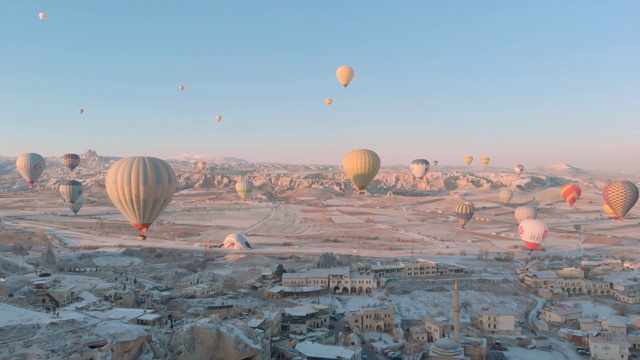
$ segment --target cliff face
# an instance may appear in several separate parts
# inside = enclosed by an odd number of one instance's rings
[[[179,333],[175,333],[171,340],[169,358],[184,360],[251,360],[261,360],[260,336],[260,331],[247,328],[242,328],[214,319],[203,319],[194,323],[186,325]]]

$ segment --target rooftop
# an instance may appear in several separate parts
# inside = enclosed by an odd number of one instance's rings
[[[267,290],[270,293],[277,294],[275,293],[286,292],[295,292],[299,293],[312,292],[320,291],[324,289],[323,287],[313,286],[275,286]]]
[[[282,275],[282,280],[289,279],[303,279],[316,277],[321,278],[326,278],[332,275],[349,275],[350,271],[350,267],[338,267],[340,268],[320,269],[310,269],[309,271],[297,273],[291,273],[287,272]]]
[[[503,306],[496,306],[498,307],[494,307],[487,309],[489,310],[484,311],[484,314],[489,315],[495,316],[500,315],[513,315],[517,314],[510,308]]]
[[[535,271],[531,273],[532,276],[537,278],[540,279],[555,279],[559,278],[557,274],[555,272],[551,271]]]
[[[308,357],[312,357],[328,359],[351,359],[357,352],[354,350],[339,346],[326,345],[305,341],[298,343],[294,348],[303,354]]]
[[[624,336],[620,335],[611,334],[611,333],[600,332],[593,334],[589,333],[589,342],[596,345],[605,344],[613,344],[618,345],[622,347],[627,347],[627,348],[631,346],[628,340]]]

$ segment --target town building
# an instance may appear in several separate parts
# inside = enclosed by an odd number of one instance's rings
[[[222,283],[204,283],[198,284],[193,286],[182,289],[182,293],[188,295],[193,295],[197,297],[206,297],[222,291]]]
[[[515,321],[516,313],[512,309],[502,306],[498,306],[483,310],[478,313],[478,327],[481,332],[486,333],[505,335],[521,335],[521,328],[516,326]]]
[[[312,286],[324,288],[338,294],[371,294],[373,289],[377,287],[373,273],[365,273],[351,272],[349,267],[339,267],[341,268],[319,269],[312,269],[306,272],[298,273],[284,273],[282,277],[282,286],[297,287]]]
[[[326,293],[326,288],[318,286],[275,286],[266,290],[266,295],[271,298],[278,299],[286,297],[300,298],[301,297],[312,297],[319,296]]]
[[[6,281],[5,279],[0,277],[0,296],[7,296],[7,286]]]
[[[540,317],[548,323],[554,325],[565,325],[573,322],[577,322],[582,316],[582,310],[577,308],[571,307],[561,304],[543,308],[540,312]]]
[[[362,349],[358,346],[352,346],[346,347],[340,346],[326,345],[309,341],[304,341],[296,344],[295,349],[305,356],[309,360],[361,360]]]
[[[627,339],[623,336],[614,334],[607,332],[597,332],[593,334],[590,333],[588,338],[590,351],[592,359],[609,360],[627,360],[630,354],[629,349],[631,345]]]
[[[347,322],[352,329],[358,329],[363,332],[389,332],[393,330],[394,326],[393,315],[393,311],[387,303],[377,303],[360,306],[358,310],[350,312],[347,316]]]
[[[284,319],[282,323],[282,331],[300,334],[306,334],[309,327],[313,328],[326,327],[329,325],[330,310],[327,306],[314,304],[284,309]]]

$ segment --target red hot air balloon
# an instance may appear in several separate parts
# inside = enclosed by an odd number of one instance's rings
[[[569,205],[571,208],[576,201],[577,201],[581,194],[581,189],[578,185],[572,184],[565,184],[561,189],[561,194],[564,199]]]

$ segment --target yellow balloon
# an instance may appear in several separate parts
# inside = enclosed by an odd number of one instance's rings
[[[471,156],[466,156],[464,159],[464,161],[468,164],[466,165],[470,165],[472,163],[473,159],[473,157]]]
[[[483,165],[488,165],[490,161],[490,158],[485,156],[485,157],[482,158],[481,161]]]
[[[219,123],[222,119],[222,116],[218,114],[216,117],[216,119]]]
[[[336,72],[336,75],[339,81],[339,82],[344,86],[345,90],[354,77],[355,73],[353,68],[349,66],[344,65],[344,66],[339,67]]]
[[[205,170],[206,168],[206,164],[207,166],[206,162],[202,161],[199,161],[197,165],[200,170]]]
[[[133,226],[140,230],[140,238],[145,239],[144,235],[153,222],[168,205],[171,201],[176,189],[176,177],[174,171],[169,164],[162,160],[152,157],[145,157],[140,156],[124,158],[118,161],[111,166],[107,173],[105,181],[107,193],[114,205]]]
[[[355,185],[362,194],[370,182],[374,179],[378,172],[381,164],[379,156],[374,151],[366,149],[357,149],[349,152],[343,159],[343,167],[345,172]]]
[[[331,106],[332,102],[332,99],[331,98],[327,98],[325,101],[328,106]]]

